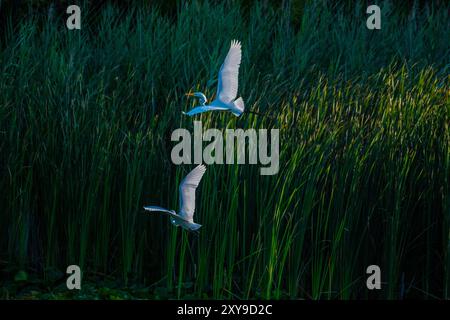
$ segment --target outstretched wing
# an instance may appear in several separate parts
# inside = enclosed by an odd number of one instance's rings
[[[208,106],[198,106],[200,107],[196,107],[187,112],[182,112],[186,115],[191,116],[201,113],[203,113],[208,111],[223,110],[227,110],[229,109],[224,107]]]
[[[199,165],[195,168],[184,178],[179,187],[179,191],[180,195],[179,198],[180,206],[180,210],[179,215],[186,220],[192,223],[195,210],[195,192],[207,168],[203,165]]]
[[[217,98],[224,103],[228,103],[235,99],[237,95],[238,86],[238,82],[239,68],[241,61],[241,45],[239,41],[234,40],[231,42],[231,46],[227,55],[221,67],[219,72],[218,81]]]

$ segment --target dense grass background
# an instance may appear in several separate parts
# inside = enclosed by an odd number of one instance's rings
[[[396,12],[390,2],[382,2],[382,31],[367,31],[365,7],[356,5],[352,11],[320,1],[305,4],[299,25],[294,24],[288,9],[256,4],[246,13],[233,4],[213,4],[201,1],[179,7],[175,20],[152,7],[137,7],[124,11],[108,5],[98,13],[96,24],[82,23],[82,31],[68,32],[64,20],[32,14],[2,38],[0,57],[0,260],[4,287],[19,269],[28,271],[48,287],[63,276],[67,264],[80,264],[86,280],[115,279],[123,286],[141,285],[155,297],[258,298],[448,298],[450,293],[450,163],[449,104],[450,32],[448,7],[433,5],[413,8],[408,14]],[[279,175],[259,176],[259,165],[210,165],[198,191],[196,220],[203,225],[198,237],[171,226],[166,217],[145,214],[142,205],[157,204],[176,209],[178,205],[177,184],[193,166],[174,166],[170,160],[172,130],[182,127],[192,130],[194,121],[180,113],[194,105],[183,94],[194,89],[214,94],[218,70],[233,38],[243,41],[243,53],[239,89],[248,109],[266,113],[270,118],[247,114],[238,119],[224,113],[200,115],[204,128],[281,128]],[[383,289],[372,293],[366,289],[366,267],[372,263],[381,266]]]

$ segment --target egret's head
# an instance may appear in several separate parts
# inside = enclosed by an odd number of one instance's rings
[[[207,99],[205,95],[201,92],[195,92],[193,93],[187,93],[186,96],[190,96],[195,97],[199,99],[199,103],[202,105],[205,105],[207,103]]]

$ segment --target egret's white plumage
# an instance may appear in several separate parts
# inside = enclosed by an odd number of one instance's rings
[[[237,95],[238,85],[238,81],[239,69],[241,61],[241,43],[233,40],[228,53],[220,69],[218,79],[217,98],[224,103],[228,103],[235,99]]]
[[[244,111],[244,102],[242,98],[237,98],[239,69],[241,61],[242,52],[241,51],[241,44],[238,40],[233,40],[227,55],[220,69],[218,77],[218,84],[216,98],[208,105],[204,105],[208,102],[203,100],[202,106],[196,107],[185,113],[184,114],[191,116],[208,111],[223,110],[229,110],[236,116],[240,116]],[[196,92],[196,93],[187,95],[199,97],[200,93],[204,97],[203,93]]]
[[[171,223],[177,226],[180,226],[187,230],[194,231],[199,229],[201,225],[194,222],[193,218],[195,210],[195,192],[206,170],[205,165],[199,165],[190,172],[181,182],[179,188],[179,201],[180,211],[178,215],[174,210],[170,210],[157,206],[148,206],[144,207],[145,210],[162,212],[169,215]]]

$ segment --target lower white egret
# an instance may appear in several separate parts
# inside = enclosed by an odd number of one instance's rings
[[[195,192],[206,170],[205,165],[199,165],[191,171],[181,182],[179,188],[179,215],[174,210],[170,210],[156,206],[148,206],[144,207],[145,210],[162,212],[168,215],[172,224],[176,226],[180,226],[185,229],[191,231],[197,231],[202,225],[193,222],[193,217],[195,210]]]
[[[244,111],[244,100],[240,97],[236,99],[238,88],[238,82],[239,68],[241,61],[241,44],[238,40],[233,40],[228,53],[220,69],[218,77],[218,85],[216,99],[207,105],[207,100],[205,95],[201,92],[189,93],[187,95],[199,98],[200,106],[194,108],[187,112],[182,112],[186,115],[191,116],[208,111],[225,110],[229,111],[236,116],[240,116]]]

